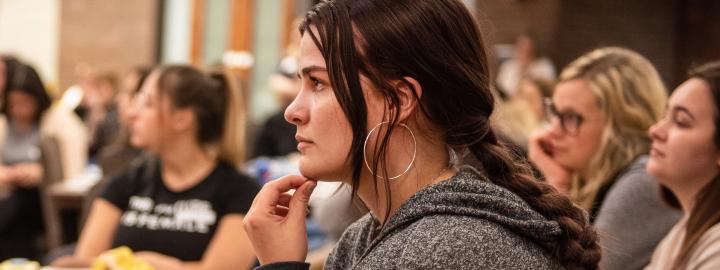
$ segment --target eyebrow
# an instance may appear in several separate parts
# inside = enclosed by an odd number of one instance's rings
[[[297,75],[299,79],[301,76],[302,75],[306,75],[312,72],[317,71],[326,71],[328,70],[324,67],[314,65],[303,68]]]
[[[680,106],[674,106],[672,109],[673,112],[683,112],[689,116],[692,120],[696,120],[695,119],[693,115],[686,107]]]

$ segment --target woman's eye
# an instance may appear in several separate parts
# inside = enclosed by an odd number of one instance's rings
[[[671,119],[674,124],[681,128],[686,128],[690,126],[690,121],[687,116],[684,116],[680,113],[674,113],[671,115]]]
[[[316,91],[317,90],[321,90],[323,86],[323,82],[322,82],[316,78],[312,77],[310,77],[309,80],[310,80],[312,84]]]

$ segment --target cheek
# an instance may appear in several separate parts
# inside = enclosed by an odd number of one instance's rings
[[[586,167],[597,151],[599,151],[600,143],[602,139],[602,126],[583,126],[581,132],[576,136],[566,136],[566,152],[558,154],[558,161],[563,164],[574,169],[580,169]]]
[[[299,168],[302,175],[310,178],[326,180],[338,180],[347,178],[349,166],[347,162],[352,142],[352,130],[341,109],[337,103],[332,100],[325,100],[320,96],[315,102],[308,125],[300,128],[301,132],[309,132],[315,142],[314,146],[306,150],[299,162]]]

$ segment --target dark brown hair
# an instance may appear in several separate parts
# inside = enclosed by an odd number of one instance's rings
[[[686,227],[686,233],[679,252],[674,261],[675,268],[681,267],[687,260],[702,236],[708,229],[720,222],[720,193],[720,175],[716,175],[707,185],[700,190],[696,197],[696,202],[689,215]],[[690,71],[690,78],[696,78],[705,81],[709,86],[710,91],[713,97],[713,101],[716,109],[714,117],[715,125],[715,129],[713,141],[716,149],[720,149],[720,61],[715,61],[696,67]],[[663,186],[661,190],[661,194],[666,203],[676,208],[681,208],[677,198],[668,188]]]
[[[457,153],[468,153],[475,167],[484,172],[490,181],[515,193],[546,218],[556,221],[565,232],[549,251],[566,269],[597,269],[600,256],[596,233],[589,223],[585,212],[572,204],[569,199],[551,187],[532,178],[527,161],[512,154],[491,129],[489,121],[495,102],[492,92],[485,48],[479,31],[469,11],[459,0],[331,0],[321,2],[310,10],[300,28],[301,34],[309,34],[322,53],[329,72],[331,86],[342,109],[352,128],[353,138],[349,159],[353,167],[352,186],[357,187],[363,166],[363,141],[367,133],[367,109],[359,79],[362,73],[383,94],[390,108],[384,114],[390,116],[390,126],[398,125],[399,97],[390,81],[400,80],[413,87],[404,77],[414,78],[422,87],[422,98],[418,97],[416,89],[412,89],[424,115],[434,126],[442,130],[445,144]],[[374,172],[378,167],[378,163],[386,164],[387,145],[393,129],[389,127],[374,152]],[[311,25],[317,28],[317,35],[310,30]],[[382,181],[389,190],[387,181]]]
[[[2,94],[3,96],[1,112],[7,116],[9,121],[12,121],[11,116],[8,112],[9,106],[9,101],[8,97],[11,92],[16,91],[21,92],[32,97],[35,101],[37,105],[37,109],[35,113],[34,120],[37,124],[39,124],[45,111],[50,108],[52,102],[37,71],[31,66],[19,62],[10,67],[8,64],[8,74],[11,74],[11,77],[6,78],[6,89]]]
[[[196,137],[199,143],[203,145],[220,144],[220,159],[239,167],[244,157],[244,138],[245,116],[238,107],[243,104],[238,87],[230,74],[226,72],[214,72],[206,74],[190,66],[167,66],[158,68],[159,77],[157,86],[160,94],[168,97],[172,106],[176,108],[191,108],[195,116],[197,126]]]

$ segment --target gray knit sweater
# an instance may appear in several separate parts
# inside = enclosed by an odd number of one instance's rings
[[[480,175],[470,168],[465,168],[452,178],[421,190],[404,203],[388,221],[387,225],[378,232],[379,224],[369,213],[348,228],[326,262],[325,269],[559,269],[558,264],[543,247],[551,244],[562,232],[556,222],[547,220],[528,206],[523,200],[513,193],[482,179]]]
[[[562,232],[557,222],[548,220],[532,209],[517,195],[484,179],[473,169],[468,167],[462,169],[456,176],[437,184],[427,187],[415,194],[390,217],[386,226],[381,227],[377,220],[369,214],[358,220],[347,229],[325,263],[325,269],[536,269],[563,269],[545,248],[554,244]],[[300,269],[306,267],[300,264],[282,263],[260,267],[263,269]]]

